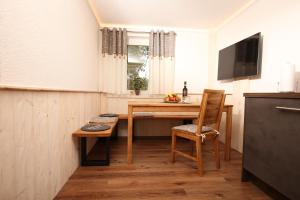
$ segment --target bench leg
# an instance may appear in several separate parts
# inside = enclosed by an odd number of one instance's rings
[[[81,165],[84,166],[85,166],[85,165],[87,158],[86,150],[87,146],[86,148],[87,144],[87,140],[86,137],[82,137],[81,139],[80,137],[80,144],[81,160]]]
[[[108,166],[110,163],[110,137],[104,138],[105,156],[106,158],[102,160],[88,160],[87,157],[87,139],[86,137],[82,137],[81,139],[80,137],[80,141],[81,151],[80,149],[81,155],[81,166]]]

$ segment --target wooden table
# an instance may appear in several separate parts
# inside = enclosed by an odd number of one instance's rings
[[[128,102],[128,135],[127,154],[127,158],[128,164],[132,164],[133,163],[132,152],[132,139],[133,117],[133,112],[182,112],[186,113],[191,112],[199,112],[200,110],[200,103],[193,103],[189,104],[175,103],[174,104],[170,103],[165,103],[143,102],[137,102],[132,101]],[[232,125],[232,113],[233,105],[224,105],[224,109],[223,110],[226,114],[226,126],[225,149],[225,154],[224,159],[226,160],[230,160],[231,141]]]
[[[115,128],[118,121],[118,119],[116,119],[116,121],[108,123],[103,123],[101,124],[106,124],[110,126],[110,129],[103,131],[91,132],[83,131],[80,129],[73,133],[73,136],[76,137],[80,138],[80,145],[81,165],[84,166],[98,166],[109,165],[110,161],[110,146],[109,144],[112,133]],[[105,148],[106,153],[105,154],[106,158],[102,160],[88,160],[87,157],[87,138],[104,138],[104,142]]]

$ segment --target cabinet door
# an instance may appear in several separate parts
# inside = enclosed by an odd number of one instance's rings
[[[300,99],[284,99],[262,98],[246,98],[245,109],[244,149],[243,156],[243,167],[274,188],[286,196],[292,199],[300,199],[300,117],[300,111],[286,110],[279,109],[275,107],[300,108]]]

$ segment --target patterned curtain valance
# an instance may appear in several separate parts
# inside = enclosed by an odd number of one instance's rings
[[[175,41],[176,33],[172,31],[166,33],[162,31],[157,32],[151,31],[150,34],[149,43],[150,41],[149,48],[149,55],[152,57],[157,57],[155,56],[162,57],[175,57]]]
[[[115,55],[120,56],[127,55],[127,30],[125,29],[120,29],[122,28],[116,29],[118,28],[109,29],[105,27],[101,30],[102,32],[102,53],[103,55],[107,54],[110,55]]]

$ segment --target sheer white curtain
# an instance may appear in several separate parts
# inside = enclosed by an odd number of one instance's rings
[[[165,32],[153,32],[153,30],[150,34],[149,43],[149,54],[150,58],[149,62],[150,66],[149,87],[148,89],[150,94],[164,94],[173,92],[174,88],[174,84],[175,62],[175,33],[173,32],[163,33]]]
[[[127,92],[127,88],[126,84],[127,78],[127,33],[126,29],[118,29],[114,28],[111,30],[107,28],[103,28],[101,32],[102,42],[100,45],[102,46],[102,54],[99,65],[100,67],[99,74],[100,72],[100,91],[115,94],[122,94]]]
[[[104,55],[100,60],[100,91],[108,93],[117,94],[123,94],[127,92],[127,85],[123,83],[127,82],[127,56],[117,57],[113,55]]]
[[[150,75],[149,83],[149,87],[148,89],[150,94],[165,94],[173,92],[174,81],[174,77],[175,65],[174,58],[168,57],[164,58],[156,57],[151,57],[149,61],[150,69],[149,73]]]

